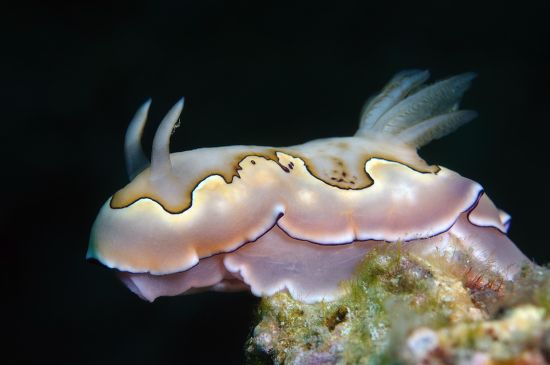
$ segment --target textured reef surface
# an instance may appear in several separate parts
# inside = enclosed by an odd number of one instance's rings
[[[342,283],[347,293],[335,301],[307,304],[296,300],[284,291],[263,299],[258,309],[257,322],[245,347],[248,364],[472,364],[550,364],[550,269],[528,264],[511,280],[488,270],[486,264],[475,260],[468,252],[440,252],[427,255],[419,255],[400,246],[386,246],[373,251],[366,256],[359,267],[353,280]]]

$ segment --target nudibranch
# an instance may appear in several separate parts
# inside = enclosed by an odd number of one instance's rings
[[[473,256],[508,278],[512,278],[526,258],[507,236],[510,217],[494,205],[479,184],[443,167],[427,164],[417,153],[418,148],[449,133],[474,118],[477,113],[458,109],[459,102],[475,75],[467,72],[426,86],[428,71],[410,70],[396,74],[379,94],[367,102],[361,115],[359,128],[354,136],[315,140],[293,147],[232,146],[198,149],[176,153],[169,153],[169,141],[183,108],[183,98],[172,108],[161,122],[154,137],[150,163],[143,152],[140,141],[150,104],[149,100],[139,109],[128,127],[125,141],[126,163],[131,182],[113,195],[102,207],[92,229],[87,257],[118,271],[124,283],[139,296],[151,301],[160,296],[174,295],[206,289],[225,291],[248,290],[259,296],[270,295],[285,289],[295,298],[307,302],[335,299],[344,290],[339,283],[352,277],[355,268],[368,251],[382,244],[399,242],[429,252],[450,246],[468,249]]]

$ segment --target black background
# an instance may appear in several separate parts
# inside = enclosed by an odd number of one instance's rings
[[[15,339],[17,364],[51,360],[59,364],[126,364],[241,363],[243,343],[249,332],[257,299],[247,294],[205,294],[161,299],[152,304],[143,302],[123,287],[107,269],[84,262],[89,230],[97,211],[107,197],[127,182],[122,152],[123,135],[129,119],[144,100],[154,98],[143,144],[148,151],[157,122],[180,96],[187,97],[181,125],[172,141],[172,151],[231,144],[290,145],[316,138],[353,135],[363,102],[396,72],[408,68],[430,69],[435,79],[470,70],[480,74],[462,102],[464,108],[477,110],[481,116],[455,133],[422,149],[420,154],[430,162],[445,166],[481,183],[498,206],[514,215],[510,235],[526,254],[540,263],[550,261],[547,234],[548,195],[548,134],[542,130],[549,124],[550,77],[548,23],[550,8],[542,2],[436,2],[335,1],[324,4],[275,2],[271,5],[241,1],[115,2],[28,2],[2,9],[1,36],[1,83],[4,204],[2,210],[5,301],[16,306],[4,316],[15,325],[8,335]]]

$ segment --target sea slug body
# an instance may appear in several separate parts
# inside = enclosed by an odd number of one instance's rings
[[[257,296],[270,295],[286,289],[292,296],[305,302],[334,299],[342,293],[341,281],[349,279],[365,254],[380,244],[401,242],[426,252],[457,245],[470,249],[474,256],[510,279],[527,259],[506,236],[511,217],[494,206],[479,184],[443,167],[428,164],[418,156],[417,149],[434,139],[442,137],[475,117],[477,113],[458,109],[458,103],[475,75],[466,73],[426,86],[429,72],[412,70],[398,73],[382,91],[365,106],[357,133],[351,137],[321,139],[290,147],[232,146],[199,149],[169,154],[169,140],[183,107],[183,98],[171,109],[161,123],[154,138],[150,164],[141,148],[141,135],[150,105],[146,103],[138,110],[127,131],[125,148],[130,183],[111,197],[101,209],[92,229],[87,257],[119,271],[122,279],[132,291],[147,300],[204,289],[227,291],[249,289]]]

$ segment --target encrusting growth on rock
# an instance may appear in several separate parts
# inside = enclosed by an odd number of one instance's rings
[[[527,266],[510,282],[497,273],[487,271],[467,253],[457,251],[420,256],[401,247],[388,246],[370,252],[358,268],[355,278],[341,284],[346,287],[345,295],[335,301],[306,304],[283,292],[262,299],[258,312],[258,322],[245,347],[248,364],[496,364],[550,364],[550,270],[542,267]]]

